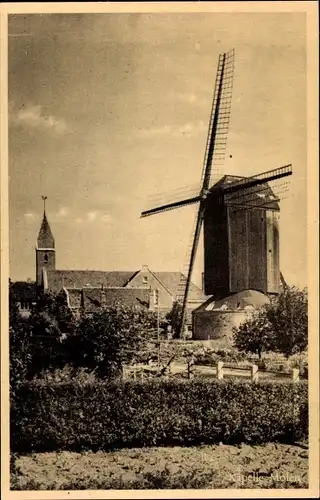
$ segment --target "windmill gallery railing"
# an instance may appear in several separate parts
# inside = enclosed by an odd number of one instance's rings
[[[240,366],[234,365],[220,361],[215,365],[201,365],[195,363],[192,357],[185,363],[181,363],[174,362],[174,356],[169,361],[162,366],[158,364],[150,365],[139,363],[126,367],[123,373],[123,378],[146,379],[160,377],[173,378],[177,377],[189,379],[196,377],[209,378],[214,378],[219,380],[235,378],[256,382],[260,380],[281,381],[286,381],[299,382],[301,378],[299,369],[294,368],[287,372],[263,369],[259,369],[258,365],[252,364],[245,366]]]

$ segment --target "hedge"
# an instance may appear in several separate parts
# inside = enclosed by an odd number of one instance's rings
[[[108,450],[125,447],[173,445],[192,445],[208,443],[250,443],[281,442],[290,443],[308,436],[308,392],[306,383],[278,382],[265,382],[253,383],[241,381],[206,381],[193,379],[185,381],[155,380],[148,382],[131,381],[114,383],[102,382],[91,384],[66,383],[62,384],[26,383],[17,390],[11,402],[11,450],[23,452],[58,450],[82,451],[87,450]]]

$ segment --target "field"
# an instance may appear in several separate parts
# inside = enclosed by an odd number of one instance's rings
[[[241,445],[237,446],[217,445],[189,447],[133,448],[110,452],[82,453],[59,452],[31,454],[17,457],[15,461],[15,471],[11,476],[12,489],[20,490],[31,489],[45,490],[92,489],[171,489],[268,488],[279,489],[308,487],[308,451],[306,445],[300,444],[295,446],[269,443],[261,446]]]

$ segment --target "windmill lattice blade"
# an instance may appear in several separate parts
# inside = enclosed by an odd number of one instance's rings
[[[164,205],[154,208],[146,210],[141,213],[140,218],[143,218],[152,215],[160,213],[171,210],[196,203],[200,201],[200,198],[198,194],[196,197],[191,198],[179,201],[177,201]]]
[[[233,204],[232,206],[235,210],[235,212],[240,212],[245,210],[257,208],[258,209],[270,209],[274,210],[273,202],[279,202],[285,199],[286,199],[290,198],[286,196],[281,196],[281,198],[278,198],[272,202],[268,202],[259,204],[260,203],[254,204],[253,203],[247,204],[238,204],[240,205]]]
[[[211,185],[213,181],[217,181],[222,175],[222,169],[225,159],[226,148],[230,117],[234,69],[235,53],[233,49],[232,51],[219,55],[218,66],[216,77],[214,94],[210,118],[202,175],[202,180],[203,188],[206,189]]]
[[[199,186],[193,186],[183,187],[175,190],[169,195],[171,196],[156,195],[148,200],[148,204],[146,208],[142,211],[141,217],[145,217],[151,215],[164,212],[165,211],[170,210],[194,203],[200,200],[199,193]]]
[[[284,166],[249,177],[238,180],[223,188],[226,198],[229,193],[233,193],[238,192],[244,189],[247,189],[254,186],[268,183],[274,180],[282,178],[287,176],[292,175],[292,165],[290,164]]]
[[[181,318],[180,331],[180,337],[184,336],[183,335],[186,317],[187,309],[188,294],[192,275],[194,265],[199,241],[201,229],[203,221],[204,213],[204,206],[203,202],[200,202],[199,207],[196,218],[195,228],[190,257],[190,261],[189,266],[188,273],[185,286],[184,294],[182,306]]]
[[[282,194],[288,192],[289,188],[289,184],[287,181],[281,182],[277,179],[266,184],[258,185],[242,189],[236,192],[227,194],[225,196],[225,202],[226,206],[241,206],[249,208],[259,207],[264,208],[262,207],[278,209],[278,202],[283,198]]]
[[[186,253],[183,262],[183,267],[181,270],[181,275],[179,284],[176,292],[175,301],[180,303],[182,306],[184,297],[188,273],[190,265],[190,261],[192,249],[193,244],[196,230],[196,226],[198,215],[197,213],[193,222],[193,224]]]

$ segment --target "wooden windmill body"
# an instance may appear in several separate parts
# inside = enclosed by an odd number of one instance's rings
[[[180,332],[183,332],[190,284],[201,230],[203,225],[204,247],[204,290],[207,295],[211,295],[217,300],[242,290],[251,289],[267,294],[275,294],[279,292],[280,273],[279,262],[279,197],[276,193],[278,180],[292,174],[291,164],[250,177],[244,177],[225,175],[212,184],[212,172],[214,167],[217,178],[217,169],[224,161],[230,115],[234,65],[234,51],[219,56],[215,88],[204,160],[200,189],[190,196],[167,202],[158,202],[156,206],[142,212],[141,217],[148,216],[192,204],[197,203],[198,209],[188,259],[187,275],[181,284],[180,295],[176,299],[182,303],[182,318]]]

